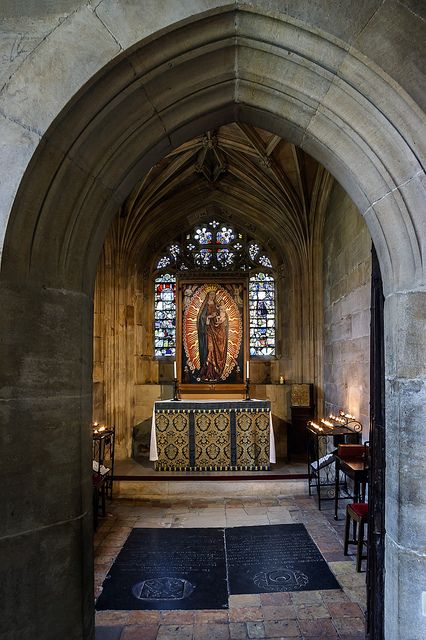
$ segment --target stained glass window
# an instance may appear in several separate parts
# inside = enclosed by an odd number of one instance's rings
[[[155,278],[155,302],[154,325],[154,353],[156,357],[175,356],[176,320],[176,276],[169,273],[165,273]]]
[[[219,249],[217,253],[217,261],[219,262],[221,266],[226,267],[232,267],[232,265],[234,261],[234,253],[229,250],[230,249],[224,248],[223,249]]]
[[[275,284],[272,274],[263,272],[259,272],[251,276],[249,282],[249,330],[250,352],[250,356],[271,356],[275,355]]]
[[[190,270],[232,272],[252,272],[249,281],[250,356],[271,357],[275,355],[275,292],[271,261],[264,249],[255,238],[240,232],[227,223],[214,219],[197,225],[190,232],[186,231],[171,243],[156,262],[155,297],[155,357],[175,356],[175,335],[176,313],[175,290],[177,273]],[[262,271],[254,273],[258,268]]]
[[[161,269],[167,267],[171,262],[170,258],[168,256],[164,256],[162,257],[161,257],[157,264],[157,269]]]
[[[260,248],[258,244],[257,243],[253,243],[249,245],[249,249],[248,249],[250,257],[252,261],[255,261],[257,255],[258,255]]]
[[[222,227],[216,234],[216,239],[217,243],[222,244],[229,244],[235,237],[231,228],[227,228],[226,226],[222,226]]]
[[[212,254],[210,250],[208,249],[202,249],[198,252],[194,254],[195,262],[198,266],[205,266],[209,265],[212,259]]]
[[[211,244],[212,240],[212,232],[208,230],[204,225],[203,227],[197,228],[194,237],[201,245]]]
[[[268,268],[272,268],[272,264],[269,258],[265,255],[261,255],[258,259],[258,262],[264,267]]]

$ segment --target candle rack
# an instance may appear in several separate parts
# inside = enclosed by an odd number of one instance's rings
[[[316,490],[318,501],[318,507],[321,511],[321,505],[323,501],[335,500],[336,479],[334,474],[335,466],[335,460],[333,452],[328,452],[328,446],[329,438],[333,438],[332,442],[334,447],[353,439],[357,443],[361,441],[362,424],[353,416],[341,410],[338,415],[330,414],[328,418],[323,418],[318,422],[312,420],[307,423],[308,486],[310,495],[312,495],[312,489]],[[323,487],[328,487],[328,496],[323,498],[321,491]]]

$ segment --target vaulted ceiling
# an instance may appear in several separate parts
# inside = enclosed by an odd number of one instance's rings
[[[318,225],[318,217],[324,209],[331,188],[332,178],[325,169],[299,148],[264,130],[240,123],[233,123],[193,138],[167,155],[149,171],[121,208],[115,231],[122,255],[132,256],[135,261],[142,254],[149,263],[166,244],[206,215],[218,215],[255,235],[279,264],[287,260],[306,259]]]

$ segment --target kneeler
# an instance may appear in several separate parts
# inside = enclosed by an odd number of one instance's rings
[[[357,572],[361,572],[361,565],[362,559],[366,559],[367,556],[362,556],[364,540],[364,528],[368,521],[368,503],[354,503],[347,505],[346,516],[344,542],[344,555],[348,555],[348,544],[357,544],[356,563]],[[350,527],[351,519],[353,522],[353,539],[349,541]]]

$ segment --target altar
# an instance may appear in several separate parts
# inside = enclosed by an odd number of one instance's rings
[[[176,401],[171,400],[155,402],[152,419],[150,450],[150,460],[154,462],[156,471],[264,471],[270,469],[270,464],[276,462],[274,437],[270,402],[262,400],[204,400]]]

